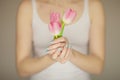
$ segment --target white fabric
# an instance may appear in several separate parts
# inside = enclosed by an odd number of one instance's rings
[[[84,10],[82,15],[80,19],[75,23],[71,25],[66,26],[64,29],[64,36],[68,38],[69,42],[72,46],[72,48],[73,48],[86,55],[88,54],[88,46],[89,36],[90,24],[90,20],[88,12],[88,0],[84,0]],[[79,68],[73,64],[69,61],[64,64],[57,62],[44,70],[31,76],[30,79],[31,80],[90,80],[90,74]],[[34,52],[35,56],[42,56],[44,49],[48,47],[49,44],[48,44],[53,38],[53,37],[50,33],[48,28],[48,24],[45,24],[40,18],[37,12],[36,4],[36,0],[32,0],[33,10],[33,20],[32,24],[33,32],[33,44]]]

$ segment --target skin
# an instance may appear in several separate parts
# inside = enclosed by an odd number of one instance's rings
[[[100,0],[89,0],[89,12],[91,23],[90,33],[89,36],[90,36],[89,43],[89,55],[85,55],[78,51],[72,48],[68,47],[65,46],[70,43],[66,36],[65,38],[64,36],[53,41],[51,45],[47,48],[50,50],[46,53],[48,53],[48,55],[40,57],[34,57],[36,58],[31,57],[32,47],[32,29],[31,25],[32,21],[32,9],[31,0],[22,0],[18,8],[17,16],[17,20],[16,25],[17,26],[16,31],[16,66],[19,76],[24,77],[26,77],[32,75],[41,71],[45,69],[51,65],[57,62],[59,62],[62,64],[63,64],[68,61],[70,61],[77,66],[82,69],[88,72],[93,74],[100,75],[103,71],[105,59],[105,18],[103,6]],[[73,0],[69,1],[65,0],[36,0],[37,4],[38,13],[41,19],[44,23],[48,24],[49,22],[49,14],[51,11],[52,10],[60,12],[62,16],[63,11],[67,9],[69,7],[71,7],[76,10],[78,14],[76,18],[71,24],[75,23],[80,17],[82,13],[83,9],[83,0]],[[59,48],[63,49],[59,52],[58,53],[58,48]]]

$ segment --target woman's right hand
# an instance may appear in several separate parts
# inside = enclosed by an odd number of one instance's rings
[[[66,40],[63,38],[59,38],[61,39],[57,39],[57,40],[52,42],[52,43],[48,48],[48,52],[47,52],[51,57],[53,59],[56,61],[59,61],[60,63],[64,63],[69,60],[69,58],[71,54],[69,53],[70,51],[70,49],[68,45],[68,41],[67,43]]]
[[[59,57],[62,52],[63,49],[65,45],[65,43],[55,43],[57,44],[52,44],[46,49],[50,49],[48,50],[47,51],[48,54],[53,60],[61,62],[61,58]]]

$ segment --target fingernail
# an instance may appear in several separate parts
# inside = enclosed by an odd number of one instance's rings
[[[68,48],[71,48],[71,45],[69,45]]]
[[[52,41],[54,40],[52,40],[48,43],[50,44],[54,43]]]
[[[46,48],[45,51],[46,52],[50,49]]]
[[[53,41],[50,41],[49,44],[53,44]]]
[[[50,44],[53,44],[53,42],[50,42]]]
[[[63,49],[60,48],[58,48],[58,52],[59,52]]]
[[[65,47],[68,48],[69,46],[67,43]]]

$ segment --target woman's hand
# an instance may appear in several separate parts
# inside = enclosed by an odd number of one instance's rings
[[[48,48],[48,52],[47,52],[51,57],[57,61],[61,62],[59,63],[64,63],[69,60],[70,60],[70,59],[72,55],[72,51],[71,46],[70,46],[68,41],[67,38],[63,37],[57,39],[53,41],[52,42],[51,44]]]

